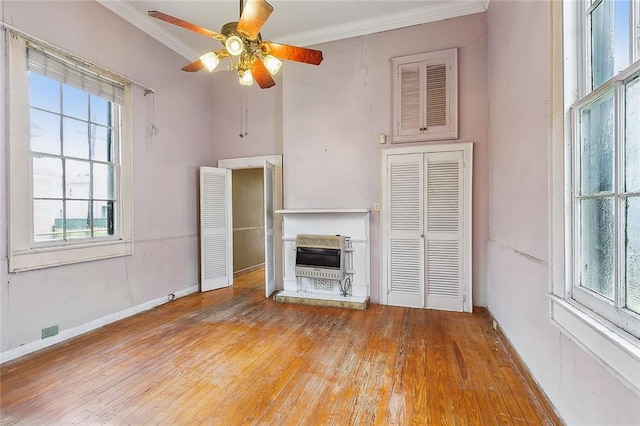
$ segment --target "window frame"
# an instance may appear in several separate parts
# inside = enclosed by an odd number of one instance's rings
[[[585,64],[589,57],[588,50],[583,43],[586,36],[586,0],[576,2],[551,2],[551,94],[550,182],[551,204],[550,216],[551,230],[550,242],[551,252],[550,287],[548,295],[550,320],[561,332],[584,350],[631,391],[640,396],[640,339],[621,327],[625,322],[606,319],[574,295],[575,242],[573,232],[575,225],[574,199],[575,165],[572,157],[576,144],[576,131],[580,124],[575,118],[579,108],[592,102],[608,90],[619,90],[618,86],[640,71],[640,66],[637,35],[640,30],[634,29],[630,34],[636,55],[629,67],[594,90],[586,90],[589,79]],[[636,22],[640,17],[640,2],[634,0],[634,18]],[[620,103],[625,101],[618,94],[617,105],[614,99],[614,108],[622,111]],[[615,123],[615,132],[620,132],[621,123]],[[618,168],[620,159],[616,159]],[[616,190],[621,186],[615,185]]]
[[[623,150],[625,103],[625,86],[632,81],[640,77],[640,66],[635,67],[631,66],[624,71],[615,76],[579,100],[571,107],[572,145],[572,153],[571,164],[573,169],[571,186],[572,192],[571,214],[572,218],[572,230],[568,236],[573,240],[571,256],[573,263],[573,271],[578,271],[580,237],[578,232],[580,223],[578,206],[581,199],[590,198],[601,198],[597,195],[591,196],[580,195],[577,187],[581,177],[579,155],[581,135],[580,114],[583,108],[594,104],[611,93],[614,110],[614,166],[613,191],[606,196],[613,199],[615,220],[614,224],[615,242],[617,256],[614,289],[615,301],[610,301],[598,294],[581,287],[578,282],[577,273],[572,274],[571,298],[576,304],[584,306],[598,313],[618,327],[640,338],[640,314],[630,311],[624,307],[624,288],[618,284],[622,282],[619,276],[623,271],[624,253],[624,243],[621,239],[623,231],[622,205],[625,199],[638,193],[623,190],[623,177],[621,173],[625,168]]]
[[[93,239],[64,240],[53,242],[35,242],[33,238],[33,192],[32,153],[29,142],[29,75],[27,69],[27,44],[33,42],[8,30],[7,36],[8,64],[7,86],[9,105],[9,152],[8,213],[9,271],[12,273],[132,254],[133,249],[132,236],[132,193],[131,189],[132,159],[131,129],[132,121],[131,83],[125,79],[99,67],[61,50],[35,42],[42,49],[62,58],[70,65],[89,73],[104,75],[124,85],[124,101],[120,108],[120,146],[116,151],[119,155],[119,170],[117,178],[119,182],[116,195],[116,218],[119,234],[112,237]]]

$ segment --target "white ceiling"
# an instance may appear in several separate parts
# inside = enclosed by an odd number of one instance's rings
[[[299,46],[305,46],[431,22],[485,11],[490,0],[267,0],[275,9],[261,30],[263,40]],[[190,61],[206,52],[219,48],[219,42],[206,37],[147,16],[147,10],[157,10],[211,30],[219,32],[223,24],[239,19],[239,0],[96,0],[100,3],[161,42]]]

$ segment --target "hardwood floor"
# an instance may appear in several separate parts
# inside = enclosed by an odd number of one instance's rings
[[[193,294],[0,367],[1,425],[86,424],[181,425],[185,424],[368,425],[391,424],[562,424],[536,397],[498,337],[486,312],[464,314],[373,305],[365,311],[283,304],[265,299],[261,269],[237,278],[234,287],[201,294]]]

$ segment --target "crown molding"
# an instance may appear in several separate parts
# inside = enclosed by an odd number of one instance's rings
[[[149,19],[147,15],[134,8],[125,1],[117,0],[97,0],[97,2],[111,11],[124,19],[139,29],[146,33],[185,58],[190,61],[200,56],[200,54],[188,46],[176,37],[156,23]]]
[[[289,35],[274,39],[274,42],[305,46],[328,42],[380,32],[416,25],[473,14],[485,12],[488,6],[489,0],[457,0],[391,14],[370,18],[310,31]]]
[[[287,35],[273,39],[273,41],[293,45],[305,46],[328,42],[380,32],[447,19],[483,12],[487,10],[490,0],[455,0],[431,5],[424,7],[351,22],[310,31]],[[119,0],[97,0],[98,3],[110,10],[188,60],[199,57],[199,53],[192,49],[168,31],[148,18],[148,16],[130,5],[127,1]]]

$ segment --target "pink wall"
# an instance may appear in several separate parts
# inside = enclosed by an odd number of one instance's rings
[[[640,414],[640,399],[550,323],[546,294],[549,290],[549,204],[550,64],[550,4],[546,1],[512,1],[492,0],[488,12],[488,65],[490,130],[489,221],[490,225],[487,272],[487,306],[567,424],[637,424]]]
[[[280,148],[283,155],[284,187],[284,208],[372,208],[374,203],[380,201],[379,149],[390,145],[378,145],[378,134],[390,134],[390,58],[405,55],[455,47],[459,47],[459,93],[460,141],[475,141],[474,184],[474,305],[485,305],[485,252],[488,230],[488,148],[487,144],[488,132],[486,65],[486,23],[484,14],[470,16],[314,46],[324,52],[324,62],[318,67],[286,61],[278,85],[268,91],[274,95],[265,95],[256,86],[250,89],[250,127],[265,126],[263,139],[241,140],[234,135],[237,131],[238,98],[242,90],[232,81],[234,77],[213,77],[214,114],[213,127],[220,130],[222,136],[214,138],[214,157],[261,155]],[[373,301],[377,301],[379,292],[379,219],[377,211],[371,214],[371,293]],[[218,105],[232,105],[229,112],[219,112]]]
[[[179,70],[185,60],[95,2],[65,1],[3,1],[0,10],[2,20],[26,32],[78,55],[155,88],[155,97],[145,97],[142,88],[133,88],[134,108],[133,143],[134,255],[16,274],[7,275],[6,239],[7,223],[3,208],[0,225],[0,275],[0,353],[24,344],[41,340],[41,328],[58,325],[61,333],[169,294],[198,285],[198,199],[197,195],[198,167],[212,158],[210,121],[211,113],[211,98],[208,78],[202,75],[188,75]],[[159,132],[151,141],[147,136],[147,128],[153,107]],[[6,174],[0,173],[0,198],[6,199]],[[3,101],[0,107],[0,116],[4,117],[6,105]],[[4,94],[5,77],[4,71],[0,83]],[[6,152],[6,140],[2,138],[2,153]]]
[[[278,154],[282,154],[282,90],[281,73],[275,77],[276,85],[269,89],[261,90],[257,86],[247,87],[239,86],[236,72],[222,71],[214,72],[210,77],[213,85],[212,94],[212,108],[214,112],[211,122],[213,139],[214,160],[223,159]],[[209,165],[216,165],[215,161]]]
[[[391,144],[379,145],[378,138],[379,133],[390,134],[391,81],[389,59],[393,57],[457,47],[459,64],[459,141],[474,141],[474,243],[473,300],[476,305],[485,305],[484,263],[487,232],[487,183],[488,129],[486,75],[486,23],[484,14],[479,14],[320,45],[325,61],[317,68],[294,64],[287,67],[283,83],[283,137],[285,204],[286,208],[372,208],[373,202],[380,201],[379,149]],[[377,302],[379,293],[379,214],[372,211],[371,232],[371,297]]]

